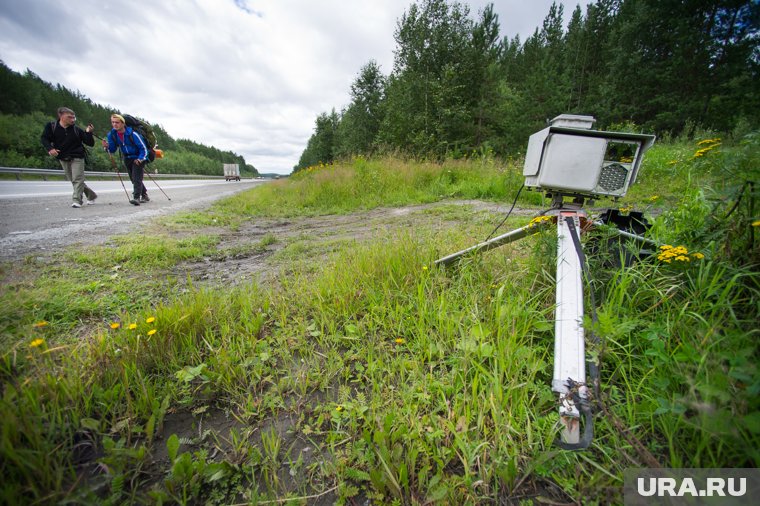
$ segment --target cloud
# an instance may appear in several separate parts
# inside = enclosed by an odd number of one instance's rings
[[[318,114],[348,105],[350,86],[361,67],[373,58],[387,75],[392,69],[395,25],[412,0],[180,0],[113,2],[90,0],[63,2],[56,0],[0,0],[0,59],[17,72],[28,68],[45,80],[77,90],[98,103],[142,117],[165,128],[174,138],[185,138],[241,154],[262,172],[290,173],[306,145]],[[519,31],[522,40],[541,24],[552,0],[528,2],[511,0],[494,2],[504,35],[511,37]],[[489,2],[482,0],[469,1],[473,17]],[[566,21],[573,8],[566,7]]]

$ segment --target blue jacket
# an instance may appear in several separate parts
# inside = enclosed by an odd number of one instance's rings
[[[126,127],[124,134],[124,142],[122,142],[116,130],[112,129],[107,135],[108,147],[108,153],[114,153],[119,148],[123,156],[127,159],[134,159],[144,161],[148,158],[148,151],[147,144],[141,136],[130,127]]]

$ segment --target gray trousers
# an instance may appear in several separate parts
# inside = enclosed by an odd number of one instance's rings
[[[86,185],[84,173],[85,167],[85,162],[83,158],[75,158],[69,161],[59,160],[62,166],[66,180],[71,181],[73,186],[73,193],[72,197],[73,201],[82,205],[83,201],[82,197],[83,193],[88,200],[94,200],[98,195]]]

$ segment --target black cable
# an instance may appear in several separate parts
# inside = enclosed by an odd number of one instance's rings
[[[502,221],[497,226],[489,235],[484,242],[489,240],[500,227],[504,224],[511,214],[515,206],[521,192],[525,185],[523,183],[518,191],[510,209]]]

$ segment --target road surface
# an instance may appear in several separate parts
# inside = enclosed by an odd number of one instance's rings
[[[240,182],[227,182],[223,180],[169,180],[157,179],[153,182],[147,178],[145,182],[151,201],[139,206],[129,205],[127,196],[119,181],[88,181],[87,183],[98,195],[95,205],[71,208],[72,184],[65,181],[0,181],[0,261],[17,260],[29,254],[50,252],[73,243],[95,244],[103,242],[112,235],[126,232],[147,219],[176,212],[206,207],[215,200],[261,184],[262,180],[244,180]],[[170,200],[157,188],[156,183],[169,196]],[[126,180],[127,192],[131,184]]]

